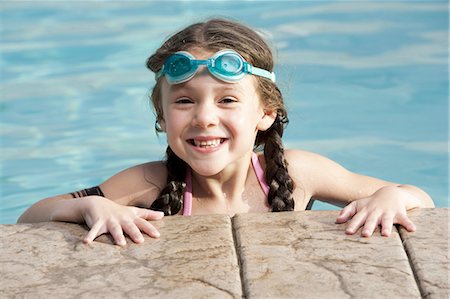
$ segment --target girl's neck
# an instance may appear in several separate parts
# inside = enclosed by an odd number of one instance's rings
[[[206,177],[199,175],[192,170],[193,197],[199,200],[208,200],[233,201],[237,199],[241,199],[244,191],[251,166],[250,160],[252,156],[249,156],[248,159],[244,158],[241,163],[235,163],[228,166],[219,173],[215,175]]]

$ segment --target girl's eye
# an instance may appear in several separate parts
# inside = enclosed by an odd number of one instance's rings
[[[188,98],[180,98],[179,100],[178,98],[175,102],[175,103],[180,104],[189,104],[194,102]]]
[[[229,103],[233,103],[237,102],[237,100],[233,98],[224,98],[220,100],[220,103],[228,104]]]

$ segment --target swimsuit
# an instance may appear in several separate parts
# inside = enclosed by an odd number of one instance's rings
[[[183,207],[183,216],[190,216],[192,212],[192,175],[189,169],[186,176],[186,187],[183,199],[184,200]],[[257,154],[253,152],[251,162],[256,175],[260,185],[262,189],[267,197],[269,193],[269,187],[266,182],[264,176],[264,171],[259,161]]]

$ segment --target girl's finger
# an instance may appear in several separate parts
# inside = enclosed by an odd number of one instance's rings
[[[351,203],[342,209],[337,219],[336,218],[336,223],[338,223],[338,224],[347,222],[348,220],[356,214],[356,202],[353,202]]]
[[[122,227],[116,222],[109,222],[107,226],[108,230],[112,236],[117,245],[121,246],[125,246],[126,245],[126,241],[123,232]]]
[[[138,216],[144,219],[149,220],[159,220],[163,218],[164,216],[164,212],[158,211],[154,211],[149,209],[141,208],[135,208],[136,214]]]
[[[391,235],[393,226],[393,219],[392,215],[386,214],[382,217],[381,222],[381,227],[382,225],[381,231],[381,235],[384,236],[388,237]]]
[[[366,221],[367,216],[367,212],[363,211],[361,211],[356,214],[353,217],[348,224],[346,230],[346,234],[354,234]]]
[[[364,237],[371,237],[373,233],[378,226],[380,222],[380,216],[377,214],[372,213],[372,214],[367,217],[362,230],[361,235]]]
[[[144,239],[141,232],[134,222],[127,222],[123,224],[122,223],[122,228],[127,235],[136,243],[141,243],[145,240]]]
[[[416,231],[416,227],[412,221],[410,220],[406,214],[401,214],[396,216],[395,219],[395,223],[402,225],[407,231],[412,232]]]
[[[141,218],[141,219],[136,220],[136,224],[142,232],[146,233],[149,236],[153,238],[157,238],[160,237],[160,233],[159,232],[152,224],[145,220]]]
[[[83,243],[88,244],[92,243],[95,239],[97,237],[102,234],[100,231],[103,225],[102,222],[97,221],[91,228],[84,238],[83,239]]]

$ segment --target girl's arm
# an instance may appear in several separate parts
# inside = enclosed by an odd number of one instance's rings
[[[158,187],[166,174],[164,166],[160,163],[149,163],[130,168],[115,175],[100,186],[105,196],[87,196],[79,198],[73,198],[71,194],[66,194],[45,199],[38,202],[32,206],[19,218],[18,222],[65,221],[65,222],[86,223],[91,229],[84,239],[85,243],[90,243],[99,235],[110,232],[117,244],[125,245],[124,232],[128,234],[132,240],[138,243],[143,242],[142,231],[153,237],[159,236],[158,231],[146,220],[156,220],[163,217],[162,213],[134,207],[138,206],[149,207],[159,193]]]
[[[60,218],[57,215],[59,211],[63,210],[66,211],[62,221],[78,223],[84,222],[81,213],[79,209],[79,205],[80,201],[78,199],[74,199],[70,194],[64,194],[44,199],[37,202],[27,209],[19,218],[17,222],[20,223],[30,223],[52,221],[57,221],[56,218]]]
[[[374,230],[378,225],[382,225],[382,234],[389,237],[393,223],[402,225],[411,232],[416,228],[406,215],[406,211],[418,207],[434,207],[433,201],[426,192],[416,187],[407,185],[401,185],[371,177],[350,172],[335,162],[319,155],[303,151],[286,151],[286,157],[290,165],[289,170],[293,178],[303,190],[307,197],[305,200],[315,198],[341,206],[347,205],[341,212],[336,222],[341,223],[349,221],[346,231],[349,235],[355,233],[360,227],[364,227],[362,231],[362,236],[371,236]]]

